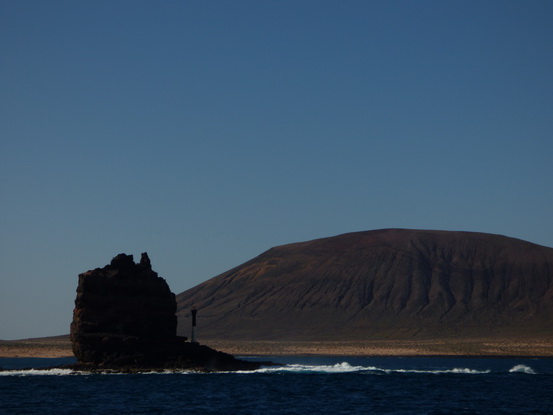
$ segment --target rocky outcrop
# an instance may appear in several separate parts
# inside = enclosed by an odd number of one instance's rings
[[[186,338],[176,336],[177,323],[175,295],[171,292],[165,280],[153,271],[147,254],[143,253],[139,263],[135,264],[132,255],[121,254],[114,257],[109,265],[80,274],[70,335],[74,354],[81,366],[93,367],[135,369],[146,368],[189,368],[213,370],[226,370],[251,369],[260,365],[249,362],[239,361],[232,356],[214,350],[208,347],[194,343],[185,342]]]
[[[200,332],[203,339],[229,338],[239,340],[349,340],[519,336],[531,337],[553,332],[553,249],[512,238],[482,233],[386,229],[353,233],[276,247],[237,267],[178,295],[178,315],[181,322],[187,321],[185,311],[193,304],[201,310]]]

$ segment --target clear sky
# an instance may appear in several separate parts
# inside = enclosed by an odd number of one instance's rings
[[[273,246],[355,231],[393,227],[477,231],[506,235],[553,247],[553,2],[545,0],[521,1],[354,1],[297,0],[289,1],[116,1],[2,0],[0,10],[0,340],[68,334],[79,273],[107,264],[115,254],[149,252],[153,267],[177,294],[252,258]]]

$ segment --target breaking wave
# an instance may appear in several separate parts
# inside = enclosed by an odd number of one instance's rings
[[[347,362],[326,365],[300,364],[289,364],[281,366],[264,367],[253,371],[226,372],[230,373],[252,374],[261,373],[325,373],[332,374],[361,373],[378,375],[399,374],[433,374],[437,375],[448,374],[473,375],[479,375],[492,373],[491,370],[464,368],[425,368],[421,369],[417,368],[387,368],[375,366],[364,366],[352,365]],[[71,369],[57,368],[50,369],[21,369],[0,371],[0,376],[56,376],[79,375],[90,375],[90,372],[82,371],[75,371]],[[533,368],[523,364],[517,364],[506,372],[511,373],[536,374]],[[161,372],[145,372],[141,374],[187,374],[198,373],[185,370],[169,370]],[[121,375],[121,373],[104,373],[114,375]]]
[[[346,362],[330,365],[314,365],[292,364],[280,367],[270,367],[262,368],[252,372],[239,372],[242,373],[284,373],[288,372],[297,373],[352,373],[387,374],[397,373],[416,374],[487,374],[492,372],[489,370],[478,370],[466,368],[440,369],[390,369],[373,366],[353,366]]]
[[[284,366],[270,367],[263,368],[253,371],[244,371],[239,373],[276,373],[274,372],[282,373],[286,372],[299,373],[348,373],[366,370],[367,368],[360,366],[353,366],[346,362],[343,362],[332,365],[316,365],[294,364],[289,364]]]
[[[515,366],[508,371],[511,373],[517,373],[532,374],[536,374],[536,373],[531,367],[521,364]]]
[[[109,370],[103,371],[97,371],[93,372],[59,368],[54,368],[50,369],[25,369],[3,370],[0,371],[0,376],[56,376],[79,375],[99,375],[122,376],[127,375],[128,373]],[[198,372],[187,370],[178,370],[166,369],[168,370],[156,371],[146,371],[138,373],[141,375],[154,375],[177,374],[193,374]]]
[[[55,376],[74,375],[79,373],[74,371],[70,369],[62,369],[55,368],[53,369],[34,369],[12,370],[8,370],[0,371],[0,376]]]

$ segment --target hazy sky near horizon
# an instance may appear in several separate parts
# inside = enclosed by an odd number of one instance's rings
[[[313,0],[275,1],[71,1],[5,0],[0,3],[0,212],[0,340],[68,334],[79,273],[105,265],[118,253],[134,254],[136,260],[147,250],[154,269],[167,280],[173,292],[179,293],[246,261],[273,246],[355,231],[394,227],[476,231],[508,235],[553,248],[553,1],[335,1]]]

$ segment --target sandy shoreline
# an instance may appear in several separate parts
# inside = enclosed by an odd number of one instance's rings
[[[23,357],[27,358],[31,357],[42,358],[72,357],[73,354],[70,342],[68,336],[61,336],[55,337],[7,341],[0,341],[0,357],[5,358],[12,358]]]
[[[209,343],[210,347],[235,355],[325,355],[348,356],[452,356],[507,357],[511,356],[542,357],[553,357],[553,340],[545,339],[509,342],[503,340],[475,339],[457,339],[453,340],[409,340],[330,342],[245,342],[213,341]]]
[[[542,338],[540,339],[466,339],[416,340],[345,341],[281,341],[277,342],[269,341],[249,341],[207,340],[203,343],[215,349],[235,355],[257,355],[261,356],[298,355],[381,356],[454,356],[507,357],[511,356],[524,357],[544,357],[553,358],[553,338]],[[49,358],[73,356],[70,342],[67,336],[9,341],[0,341],[0,357],[6,358],[23,357],[38,357]]]

